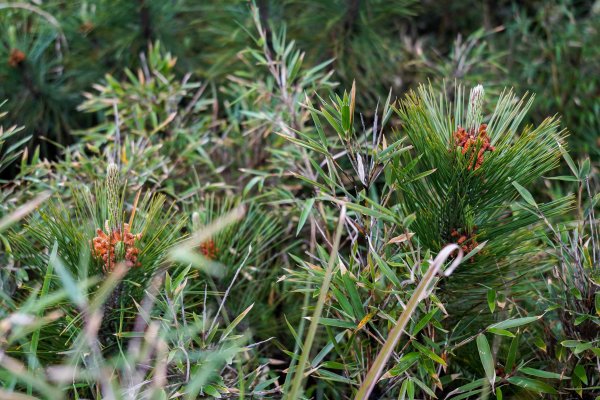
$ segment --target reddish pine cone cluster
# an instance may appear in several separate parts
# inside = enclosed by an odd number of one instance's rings
[[[476,133],[475,129],[466,130],[459,126],[453,135],[455,141],[455,145],[462,148],[462,154],[464,155],[470,150],[472,151],[472,155],[469,161],[468,170],[477,170],[483,164],[484,158],[484,154],[487,150],[491,152],[495,150],[495,147],[491,145],[490,139],[487,134],[487,125],[482,123]],[[478,147],[479,149],[476,155],[477,157],[475,161],[475,152]]]
[[[199,249],[202,254],[207,258],[211,260],[215,260],[216,259],[218,250],[213,240],[211,239],[210,239],[200,244]]]
[[[26,59],[26,55],[20,50],[15,48],[13,49],[12,49],[9,55],[8,61],[8,65],[14,68],[18,66],[20,64]]]
[[[475,240],[475,235],[477,231],[476,225],[473,229],[473,233],[469,235],[467,234],[461,234],[457,229],[452,229],[450,235],[455,241],[456,239],[456,244],[460,246],[463,251],[465,255],[469,253],[476,248],[480,244]]]
[[[118,251],[117,247],[119,243],[123,243],[124,253],[124,260],[127,267],[138,267],[141,265],[138,260],[139,249],[135,247],[135,242],[141,238],[141,233],[135,234],[131,234],[129,224],[124,224],[123,233],[119,230],[111,230],[107,228],[108,235],[101,229],[97,229],[97,236],[92,240],[93,248],[93,253],[96,258],[101,258],[104,263],[103,270],[107,273],[112,271],[116,264]]]

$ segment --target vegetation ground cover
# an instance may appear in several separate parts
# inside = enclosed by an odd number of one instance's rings
[[[0,340],[0,399],[169,399],[174,398],[359,399],[600,398],[600,226],[597,218],[600,102],[599,2],[564,1],[489,2],[343,1],[157,1],[53,1],[0,2],[0,100]]]

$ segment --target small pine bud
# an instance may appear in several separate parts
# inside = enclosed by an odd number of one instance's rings
[[[475,87],[476,88],[471,89],[468,108],[466,125],[467,129],[477,129],[481,122],[482,116],[483,105],[485,92],[483,86],[480,84]]]
[[[114,163],[110,163],[107,168],[106,187],[108,206],[109,216],[112,228],[119,229],[119,212],[118,208],[119,200],[119,171],[118,166]]]

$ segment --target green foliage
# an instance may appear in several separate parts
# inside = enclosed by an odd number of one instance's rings
[[[92,385],[86,388],[85,383],[96,380],[104,395],[117,389],[107,383],[101,371],[110,367],[118,377],[123,391],[142,389],[136,385],[149,385],[147,390],[172,394],[181,389],[190,399],[202,392],[216,397],[229,392],[228,386],[240,384],[236,376],[220,375],[219,370],[234,358],[249,353],[242,345],[249,337],[235,333],[237,328],[253,308],[253,303],[238,312],[237,307],[245,302],[238,298],[224,309],[230,289],[243,290],[239,285],[233,285],[237,275],[227,274],[224,278],[231,282],[223,297],[218,290],[207,292],[207,285],[200,285],[198,274],[188,267],[177,267],[169,250],[181,240],[185,220],[175,216],[173,208],[164,208],[164,196],[145,196],[129,204],[127,191],[109,187],[115,182],[110,176],[93,194],[85,188],[75,192],[71,209],[60,202],[53,202],[39,212],[39,217],[29,222],[24,230],[12,235],[13,254],[21,267],[29,269],[29,280],[43,279],[42,289],[30,287],[21,288],[18,302],[10,301],[3,310],[6,353],[19,355],[22,350],[30,349],[26,368],[31,375],[14,376],[10,367],[2,371],[3,381],[46,395],[57,397],[59,392],[88,395],[94,392]],[[230,206],[214,207],[214,200],[206,200],[204,212],[193,217],[196,231],[217,223],[213,239],[222,250],[217,260],[231,267],[245,266],[251,271],[244,271],[245,280],[266,279],[249,262],[263,265],[277,234],[282,234],[267,216],[254,209],[248,211],[248,219],[227,227],[216,217],[226,214]],[[139,251],[136,263],[122,253],[116,255],[115,263],[111,265],[98,255],[96,238],[117,230],[123,238],[127,231],[140,235],[134,244]],[[43,383],[39,367],[50,362],[65,363],[50,373],[52,383]],[[146,382],[146,367],[138,369],[145,360],[157,363],[150,374],[155,376]],[[116,189],[120,194],[115,204],[110,199],[110,191]],[[199,316],[194,310],[193,304],[201,304],[204,310]],[[23,318],[10,317],[10,311],[23,312]],[[168,367],[170,389],[163,388]],[[210,315],[214,301],[219,304],[215,315]],[[50,253],[36,251],[39,247],[51,249]],[[248,389],[252,391],[256,383],[249,380]],[[20,361],[10,358],[13,366],[20,365]],[[114,248],[127,244],[124,238]],[[254,291],[253,301],[262,298]],[[112,218],[116,204],[118,218]],[[91,369],[87,373],[82,370],[83,365]],[[217,282],[211,280],[211,286],[216,289]],[[53,309],[47,316],[41,311]],[[82,383],[68,388],[74,382]],[[158,377],[153,373],[162,370]]]
[[[600,82],[593,73],[600,67],[600,50],[596,44],[600,38],[600,10],[597,2],[578,10],[576,2],[568,2],[547,3],[530,15],[520,11],[507,28],[507,40],[513,43],[509,50],[511,54],[507,68],[519,71],[514,79],[524,81],[528,88],[538,93],[545,93],[538,101],[536,117],[549,114],[558,113],[572,132],[572,142],[577,153],[590,153],[598,159],[598,136],[600,113],[596,99]],[[553,26],[560,26],[560,29],[552,29]]]
[[[30,269],[30,279],[52,275],[51,267],[58,271],[57,262],[68,276],[74,275],[78,281],[111,273],[121,262],[126,263],[130,270],[108,300],[103,322],[107,331],[103,335],[112,334],[110,325],[117,317],[131,319],[128,314],[134,301],[139,301],[145,287],[165,260],[167,250],[180,239],[180,232],[186,220],[174,216],[173,210],[164,210],[165,197],[146,194],[138,203],[137,198],[133,204],[126,201],[127,196],[117,177],[109,178],[93,192],[87,188],[77,190],[70,208],[58,201],[54,201],[38,213],[39,217],[30,221],[23,231],[14,232],[9,240],[12,244],[11,254],[22,268]],[[114,247],[107,246],[103,255],[96,242],[103,237],[112,238],[116,231],[119,238],[115,240]],[[71,343],[58,335],[47,335],[51,342],[63,340],[61,345],[56,343],[50,348],[67,350]],[[131,244],[126,242],[128,232],[138,236]],[[39,250],[45,248],[54,250],[49,254]],[[52,289],[56,283],[52,278],[48,283]],[[62,328],[69,332],[70,323]],[[116,196],[113,202],[111,192]],[[77,319],[71,315],[73,322]]]
[[[141,65],[136,74],[126,69],[127,81],[120,82],[110,75],[105,76],[105,83],[93,85],[96,93],[85,93],[86,100],[79,106],[79,110],[98,115],[99,124],[77,134],[81,136],[81,144],[67,149],[68,155],[79,162],[84,163],[89,172],[97,172],[98,165],[94,161],[99,155],[108,160],[113,160],[120,165],[136,185],[152,184],[173,197],[179,188],[180,177],[174,174],[194,168],[202,168],[209,171],[215,170],[208,155],[201,147],[208,142],[207,129],[213,119],[207,111],[212,107],[211,100],[201,98],[207,87],[189,81],[189,75],[180,80],[176,76],[174,69],[176,60],[158,44],[149,47],[147,55],[141,58]],[[79,168],[72,171],[58,171],[72,176]],[[181,165],[181,169],[175,170],[171,165]]]
[[[1,185],[0,190],[0,249],[2,249],[0,255],[0,262],[10,265],[11,261],[8,257],[5,257],[5,253],[10,251],[10,245],[5,230],[14,223],[18,222],[19,218],[14,218],[13,212],[17,210],[18,206],[22,206],[21,211],[28,209],[32,212],[32,209],[22,204],[26,197],[21,188],[3,180],[0,180]],[[29,137],[14,141],[13,140],[22,128],[16,126],[6,127],[0,123],[0,174],[23,153],[23,146],[29,139]],[[3,268],[0,271],[0,287],[5,297],[13,292],[14,288],[15,282],[24,278],[24,274],[11,274]],[[0,110],[0,121],[6,116],[6,112]],[[1,102],[0,107],[4,106],[6,102]],[[10,144],[11,140],[15,143]]]
[[[548,329],[538,333],[540,343],[553,344],[555,348],[542,348],[551,366],[560,371],[560,379],[572,379],[564,383],[564,387],[574,391],[581,396],[587,395],[584,390],[598,385],[597,366],[600,354],[597,331],[600,324],[600,291],[598,286],[599,278],[597,265],[600,260],[600,238],[595,215],[595,210],[598,197],[592,193],[590,184],[591,172],[589,159],[577,166],[565,151],[564,157],[571,169],[578,196],[577,208],[578,212],[577,219],[568,224],[552,225],[545,212],[535,205],[528,208],[531,213],[545,222],[549,231],[544,237],[555,258],[552,271],[547,274],[544,303],[549,313],[555,320],[549,319],[547,323]]]
[[[448,243],[459,243],[466,256],[462,266],[424,300],[406,331],[410,338],[391,354],[395,363],[385,369],[386,390],[375,388],[379,396],[419,392],[432,398],[437,388],[455,399],[494,392],[514,393],[524,388],[543,393],[558,393],[542,379],[554,379],[561,374],[529,367],[523,361],[515,363],[516,351],[523,337],[536,337],[536,324],[542,316],[527,316],[527,310],[507,305],[507,301],[526,301],[532,290],[543,290],[542,282],[530,281],[537,271],[550,271],[548,258],[531,259],[531,255],[542,251],[537,233],[530,228],[537,218],[528,211],[530,206],[552,217],[563,215],[573,208],[573,199],[569,196],[539,205],[523,185],[530,185],[559,163],[564,135],[556,121],[549,119],[536,127],[518,128],[532,102],[517,99],[510,91],[502,95],[489,115],[483,107],[483,89],[474,88],[467,106],[463,106],[464,90],[459,88],[453,105],[428,87],[422,87],[418,93],[410,93],[397,109],[410,148],[401,139],[389,145],[384,130],[392,111],[388,100],[381,118],[375,118],[373,126],[360,131],[355,128],[355,90],[322,102],[319,109],[308,103],[315,126],[314,132],[299,133],[299,137],[284,136],[308,151],[315,173],[298,176],[321,194],[308,205],[320,201],[347,205],[350,240],[345,255],[340,257],[339,267],[331,272],[326,267],[325,249],[317,247],[316,263],[296,259],[301,269],[292,272],[291,281],[307,296],[331,275],[330,300],[320,320],[325,336],[310,365],[323,390],[332,390],[341,383],[358,387],[371,367],[393,325],[402,312],[395,301],[404,304],[413,292],[412,283],[424,279],[421,252],[427,250],[438,252]],[[472,147],[460,147],[455,133],[460,126],[478,128],[486,121],[485,135],[473,136]],[[497,359],[481,329],[491,333],[509,357]],[[450,370],[465,376],[466,384],[453,384]],[[487,138],[494,150],[479,153]],[[472,357],[475,338],[480,357]],[[482,365],[485,373],[483,380],[476,378]],[[514,202],[520,196],[525,199],[525,205]],[[490,304],[483,309],[482,298]],[[322,120],[331,128],[329,134]],[[494,315],[497,304],[501,311]]]
[[[341,0],[314,2],[299,0],[286,0],[271,5],[267,9],[268,16],[280,13],[288,25],[290,34],[306,49],[310,49],[309,60],[321,61],[326,58],[330,58],[337,77],[346,85],[355,80],[361,95],[361,104],[373,104],[392,87],[399,90],[403,85],[402,76],[412,72],[410,66],[413,56],[402,39],[405,35],[405,23],[417,14],[418,2],[411,0],[389,2],[382,0],[369,1]]]
[[[16,143],[9,146],[7,142],[21,130],[22,128],[15,126],[7,128],[0,125],[0,173],[21,154],[23,144],[27,142],[29,138],[25,138]],[[6,116],[6,112],[0,112],[0,120]],[[4,106],[7,101],[0,103],[0,107]]]
[[[527,245],[534,237],[528,227],[534,221],[529,214],[510,205],[524,185],[529,185],[558,164],[564,132],[559,130],[557,121],[551,118],[544,120],[538,127],[526,126],[520,131],[520,125],[532,103],[532,99],[517,99],[510,90],[502,93],[489,117],[483,118],[483,89],[475,88],[466,100],[463,87],[457,89],[454,103],[436,95],[431,87],[423,86],[416,92],[410,94],[400,105],[397,111],[403,122],[404,130],[414,148],[415,156],[406,153],[402,164],[409,164],[417,157],[415,173],[424,178],[416,180],[411,176],[392,172],[401,191],[400,203],[405,213],[419,215],[412,227],[423,246],[437,252],[447,243],[459,243],[467,255],[470,265],[457,273],[461,275],[460,286],[448,288],[453,296],[461,296],[461,306],[468,310],[473,305],[465,301],[473,296],[475,302],[479,302],[486,287],[495,289],[506,284],[506,279],[519,279],[534,268],[529,259],[525,264],[518,263],[531,249]],[[566,197],[540,206],[550,214],[560,215],[570,208],[571,200]],[[480,285],[482,276],[486,276],[485,288]],[[401,164],[397,161],[391,168],[398,170]]]
[[[600,298],[597,161],[595,157],[597,34],[598,9],[579,2],[489,3],[386,1],[149,1],[53,1],[0,3],[0,58],[1,98],[8,98],[0,130],[0,250],[0,398],[305,398],[326,399],[371,398],[596,398],[598,393]],[[554,115],[560,110],[571,134]],[[515,96],[534,88],[537,95]],[[333,92],[339,81],[347,91]]]

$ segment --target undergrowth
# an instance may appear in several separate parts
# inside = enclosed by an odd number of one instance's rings
[[[390,64],[378,69],[388,50],[405,58],[411,49],[389,40],[377,48],[368,47],[369,38],[386,37],[403,31],[387,17],[407,18],[419,10],[415,3],[404,0],[391,9],[377,1],[350,11],[342,25],[329,24],[336,0],[326,7],[289,0],[283,3],[298,16],[287,28],[274,26],[254,3],[240,23],[244,36],[231,35],[226,43],[242,43],[233,68],[222,63],[229,51],[206,50],[216,56],[212,70],[183,73],[191,61],[170,51],[185,34],[185,23],[145,32],[148,45],[126,39],[96,50],[119,65],[103,77],[91,71],[72,84],[85,92],[72,122],[57,116],[74,105],[47,97],[43,112],[9,95],[10,113],[31,113],[30,127],[9,126],[0,118],[0,170],[9,167],[19,171],[0,187],[0,398],[192,399],[197,398],[345,399],[596,398],[600,395],[600,242],[597,164],[585,152],[594,139],[579,131],[573,141],[559,116],[544,116],[565,106],[564,99],[534,96],[517,89],[501,89],[486,73],[464,63],[465,52],[494,63],[474,38],[458,42],[447,64],[421,56],[427,71],[450,78],[379,98],[381,86],[403,87],[389,78],[398,71]],[[31,41],[26,54],[12,53],[8,72],[21,75],[30,93],[60,95],[62,79],[73,79],[51,68],[32,76],[30,68],[44,68],[50,44],[71,40],[74,52],[85,48],[35,4],[0,5],[16,23],[8,30],[9,42]],[[88,37],[126,34],[99,30],[105,9],[83,6],[70,22]],[[31,134],[47,129],[60,144],[56,159],[47,159],[41,147],[26,147]],[[175,22],[179,1],[171,7],[141,1],[141,14]],[[34,13],[38,35],[17,39],[16,28],[25,13]],[[332,60],[302,51],[335,36]],[[595,121],[566,114],[567,123],[593,128]],[[123,55],[125,41],[140,51],[139,60]],[[229,5],[218,16],[241,13],[237,5]],[[534,36],[538,25],[518,26]],[[210,74],[227,76],[223,81],[203,79]],[[184,40],[183,56],[196,47]],[[569,47],[567,34],[556,45]],[[39,87],[52,72],[58,77]],[[134,13],[124,1],[121,12]],[[514,44],[517,54],[527,46]]]

